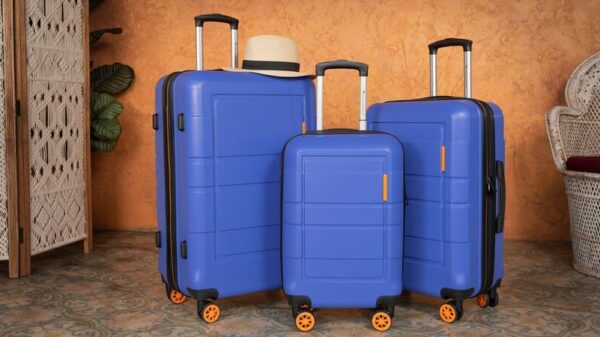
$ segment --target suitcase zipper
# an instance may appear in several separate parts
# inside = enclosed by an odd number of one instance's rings
[[[483,198],[484,210],[483,219],[484,223],[483,230],[483,240],[482,244],[483,248],[482,265],[482,282],[479,294],[488,293],[493,285],[494,272],[495,238],[495,225],[496,190],[495,171],[495,130],[493,114],[488,104],[478,100],[470,99],[480,107],[483,114],[483,120],[484,126],[483,130],[484,136],[483,158],[484,162],[484,194]]]
[[[172,87],[176,77],[182,72],[176,72],[167,76],[163,85],[163,120],[164,128],[163,132],[165,165],[164,169],[165,177],[165,209],[167,229],[166,233],[167,251],[167,263],[168,275],[167,280],[169,287],[181,292],[178,285],[177,272],[177,245],[175,203],[175,179],[174,177],[175,165],[173,145],[174,136],[173,123],[173,102]]]

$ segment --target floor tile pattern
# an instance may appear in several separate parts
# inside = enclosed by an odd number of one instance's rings
[[[465,314],[460,322],[450,325],[442,323],[436,314],[441,300],[408,293],[396,308],[396,315],[392,329],[385,333],[378,333],[369,326],[369,310],[320,310],[316,312],[317,328],[306,335],[295,330],[288,305],[279,291],[218,301],[223,312],[219,322],[209,325],[197,319],[194,301],[189,301],[180,306],[168,303],[157,269],[157,254],[152,233],[106,232],[95,235],[95,251],[87,257],[82,254],[81,244],[74,244],[33,258],[33,276],[16,280],[6,279],[6,263],[0,265],[0,336],[200,336],[397,336],[586,336],[600,336],[600,280],[576,272],[570,267],[571,253],[570,244],[565,242],[506,242],[505,275],[500,293],[500,305],[495,308],[480,309],[473,300],[465,302]]]

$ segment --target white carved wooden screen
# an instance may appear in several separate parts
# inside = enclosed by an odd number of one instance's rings
[[[4,32],[4,14],[2,2],[0,0],[0,122],[0,207],[0,260],[8,260],[8,212],[7,168],[6,127],[6,112],[5,89],[5,73],[4,69],[5,65]]]
[[[84,115],[86,105],[84,86],[85,79],[84,48],[88,48],[84,38],[83,5],[82,0],[25,0],[25,42],[26,64],[25,70],[27,93],[26,98],[29,134],[30,238],[32,255],[36,254],[86,238],[86,168],[85,157],[86,135]]]

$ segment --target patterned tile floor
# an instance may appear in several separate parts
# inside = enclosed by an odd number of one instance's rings
[[[89,256],[82,255],[80,243],[33,258],[33,276],[17,280],[6,279],[6,263],[0,265],[0,336],[157,336],[162,335],[185,336],[283,336],[287,335],[308,336],[380,336],[384,335],[423,336],[600,336],[600,280],[577,273],[570,266],[570,243],[558,242],[506,242],[506,275],[500,293],[500,305],[494,309],[481,309],[472,301],[465,302],[465,315],[460,322],[450,325],[442,323],[436,315],[440,300],[412,294],[406,296],[396,310],[397,314],[392,329],[384,334],[376,332],[369,326],[367,310],[320,310],[316,313],[318,322],[316,329],[306,335],[295,330],[288,306],[279,291],[219,301],[223,312],[221,320],[211,326],[199,321],[195,312],[195,303],[189,301],[179,306],[171,304],[166,300],[163,287],[157,272],[157,256],[151,233],[107,233],[96,235],[95,252]]]

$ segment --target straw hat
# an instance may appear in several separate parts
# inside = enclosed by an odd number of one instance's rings
[[[222,68],[226,71],[237,72],[250,72],[279,77],[293,77],[312,76],[312,74],[299,72],[300,65],[299,62],[299,53],[297,44],[291,39],[286,37],[273,35],[262,35],[249,38],[246,43],[244,57],[241,68]]]

